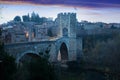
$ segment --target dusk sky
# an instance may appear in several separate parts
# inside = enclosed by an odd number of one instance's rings
[[[58,13],[63,12],[72,12],[77,13],[77,17],[78,21],[85,20],[93,22],[98,22],[115,23],[120,23],[120,0],[0,0],[0,24],[1,24],[8,21],[12,20],[15,16],[19,15],[20,16],[30,14],[34,11],[34,12],[39,14],[40,17],[53,17],[54,20],[56,18]]]

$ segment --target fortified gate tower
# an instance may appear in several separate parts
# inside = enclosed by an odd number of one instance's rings
[[[61,13],[59,14],[58,15],[59,22],[60,34],[61,37],[67,36],[65,37],[72,37],[76,38],[76,23],[77,25],[76,13]]]
[[[63,40],[67,47],[68,51],[68,59],[69,61],[76,60],[78,56],[77,51],[78,53],[77,49],[77,45],[79,47],[77,44],[76,32],[77,24],[76,13],[62,13],[58,14],[58,17],[57,17],[59,29],[60,30],[59,35],[61,37],[65,39]],[[67,54],[67,51],[63,52],[64,53],[64,55]],[[65,49],[64,47],[63,50]],[[62,52],[61,55],[62,57]]]

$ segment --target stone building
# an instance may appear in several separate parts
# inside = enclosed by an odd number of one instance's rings
[[[61,13],[59,14],[58,15],[56,19],[56,24],[59,25],[59,33],[58,33],[61,38],[62,34],[64,36],[68,36],[75,37],[76,36],[75,31],[76,31],[76,27],[72,27],[77,25],[76,21],[77,23],[76,14],[77,13]],[[68,29],[69,28],[71,29]]]
[[[47,29],[46,25],[36,25],[33,27],[35,27],[33,31],[34,31],[34,34],[33,35],[35,39],[36,40],[41,41],[39,40],[47,39],[48,38],[47,33]]]

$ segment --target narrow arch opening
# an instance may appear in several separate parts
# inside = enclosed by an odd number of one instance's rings
[[[63,28],[63,36],[68,36],[68,29],[67,28]]]
[[[60,49],[58,55],[58,61],[67,61],[68,59],[68,51],[67,47],[65,43],[62,43],[60,47]]]

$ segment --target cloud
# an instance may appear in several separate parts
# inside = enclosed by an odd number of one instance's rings
[[[70,1],[66,1],[65,4],[68,5],[78,6],[83,7],[88,7],[97,8],[110,7],[120,7],[120,3],[114,2],[113,4],[111,0],[111,2],[106,2],[95,0],[85,0],[87,1],[83,0],[85,1],[80,0],[82,1],[75,0],[77,1],[73,1],[69,0]]]
[[[120,8],[120,1],[118,0],[0,0],[0,3],[15,4],[29,4],[40,5],[38,4],[47,5],[62,5],[67,6],[82,7],[97,8],[110,7],[116,7]]]

